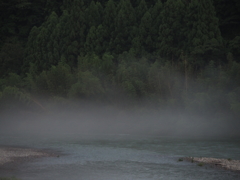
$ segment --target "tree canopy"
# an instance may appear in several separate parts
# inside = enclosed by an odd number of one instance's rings
[[[222,110],[229,112],[235,117],[239,117],[240,105],[239,93],[240,51],[240,4],[238,0],[140,0],[136,1],[130,0],[44,0],[37,1],[29,0],[20,1],[14,0],[3,0],[0,4],[0,64],[0,100],[1,108],[11,95],[15,94],[13,99],[27,105],[36,102],[35,96],[45,95],[49,98],[58,97],[65,98],[107,100],[112,99],[123,94],[136,100],[144,99],[154,104],[158,107],[167,106],[173,107],[178,106],[184,109],[194,109],[199,112],[206,111],[206,105],[215,107],[215,116]]]

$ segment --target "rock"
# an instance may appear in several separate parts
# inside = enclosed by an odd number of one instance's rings
[[[20,148],[4,147],[0,147],[0,165],[4,165],[4,164],[16,161],[18,158],[19,160],[21,159],[32,158],[45,157],[54,156],[50,153],[35,149],[24,148]]]
[[[203,158],[195,157],[186,157],[188,158],[183,158],[188,161],[201,163],[208,164],[224,168],[225,169],[235,171],[240,171],[240,160],[235,160],[223,159],[213,158],[201,157]]]

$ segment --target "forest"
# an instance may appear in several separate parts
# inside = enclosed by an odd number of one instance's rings
[[[234,119],[239,122],[240,114],[240,0],[95,0],[1,0],[0,5],[0,106],[0,111],[23,109],[28,109],[32,111],[44,111],[49,110],[51,106],[65,106],[79,102],[93,101],[127,107],[139,104],[157,109],[165,109],[169,108],[184,112],[193,112],[201,115],[216,118]]]

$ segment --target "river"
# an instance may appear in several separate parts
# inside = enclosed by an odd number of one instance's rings
[[[1,176],[9,177],[14,176],[23,180],[102,180],[193,180],[216,180],[235,180],[240,179],[240,173],[233,172],[217,168],[210,167],[206,165],[200,167],[195,163],[182,161],[178,161],[180,157],[190,156],[240,159],[240,141],[237,139],[198,139],[171,137],[143,136],[135,136],[123,134],[117,135],[107,134],[109,135],[92,135],[66,134],[63,136],[43,136],[39,137],[35,136],[31,136],[11,135],[1,134],[0,139],[0,145],[10,145],[54,150],[62,153],[61,157],[50,157],[38,159],[28,163],[24,163],[11,169],[0,169]]]

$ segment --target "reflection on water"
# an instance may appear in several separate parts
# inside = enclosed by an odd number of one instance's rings
[[[240,159],[240,145],[239,141],[231,139],[217,140],[196,140],[166,137],[136,137],[124,135],[93,136],[89,136],[71,135],[59,138],[38,137],[30,137],[1,135],[0,144],[9,145],[15,145],[58,150],[66,154],[58,158],[54,157],[41,159],[30,163],[26,163],[12,169],[0,169],[1,176],[14,176],[26,180],[34,179],[39,180],[57,179],[62,180],[68,179],[73,180],[136,180],[140,179],[147,180],[172,179],[177,180],[182,179],[186,180],[201,179],[209,180],[216,179],[223,180],[236,179],[240,179],[240,173],[233,172],[214,168],[208,166],[198,167],[195,163],[183,162],[178,162],[179,157],[189,156],[225,158]]]

